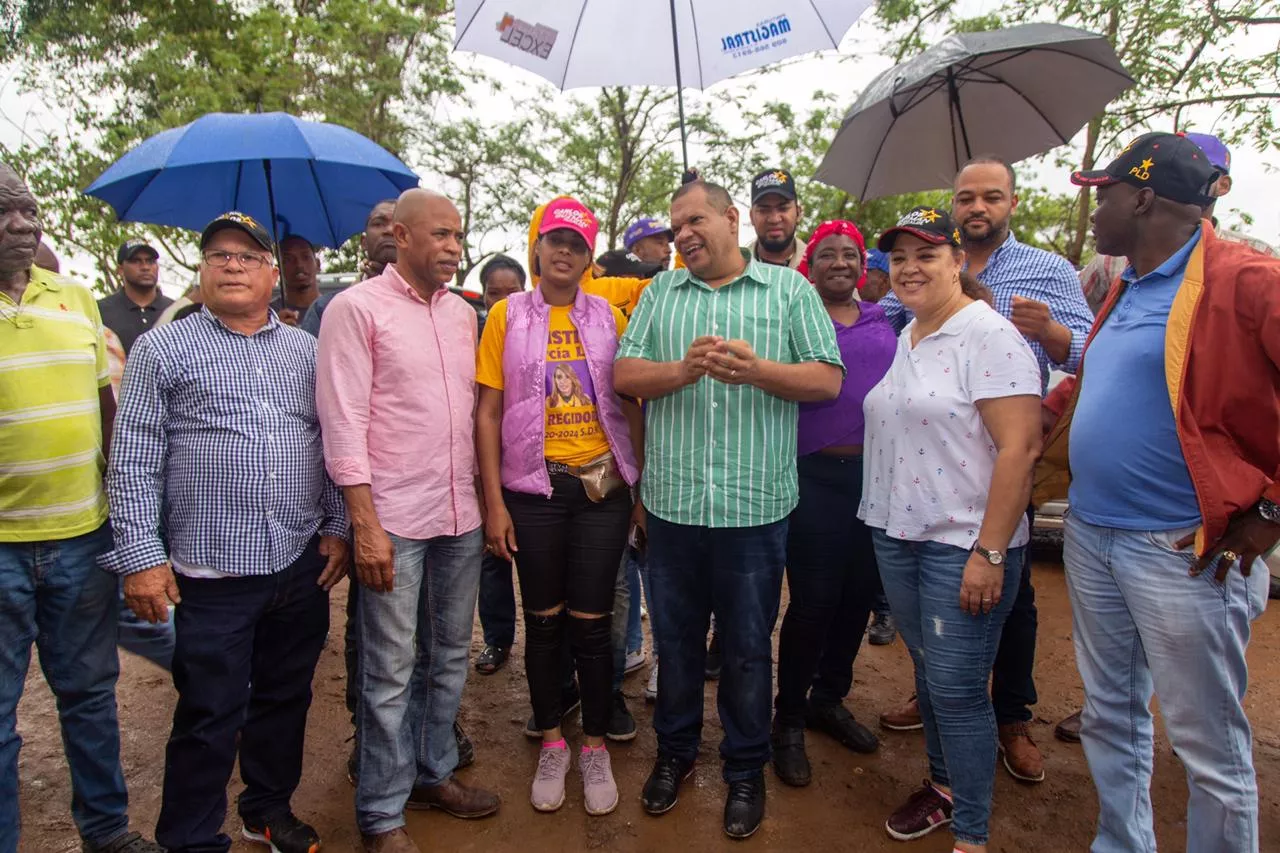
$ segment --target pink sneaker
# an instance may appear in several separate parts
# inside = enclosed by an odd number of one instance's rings
[[[604,747],[593,749],[584,747],[579,758],[579,767],[583,780],[585,809],[589,815],[598,816],[610,813],[617,807],[619,799],[618,790],[611,769],[611,763],[608,751]]]
[[[531,802],[535,810],[542,812],[554,812],[562,806],[565,798],[565,781],[571,761],[568,746],[552,746],[544,745],[540,752],[537,770],[531,787]]]

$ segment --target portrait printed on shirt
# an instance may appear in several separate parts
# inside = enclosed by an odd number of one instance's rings
[[[567,328],[556,328],[550,330],[545,371],[546,423],[546,442],[565,442],[580,446],[599,441],[602,437],[597,414],[595,389],[587,365],[585,353],[577,330],[571,326]]]

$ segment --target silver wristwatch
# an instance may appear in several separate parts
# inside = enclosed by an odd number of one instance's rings
[[[971,550],[983,557],[993,566],[1001,566],[1005,561],[1005,556],[1002,552],[987,549],[975,542]]]
[[[1258,513],[1266,520],[1273,523],[1280,523],[1280,505],[1274,502],[1264,498],[1258,502]]]

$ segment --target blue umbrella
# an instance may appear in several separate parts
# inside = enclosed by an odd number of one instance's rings
[[[254,114],[211,113],[185,126],[164,131],[144,141],[107,169],[85,192],[111,204],[120,220],[200,230],[223,211],[239,210],[273,225],[276,238],[296,234],[317,245],[336,247],[363,230],[369,212],[375,204],[418,185],[419,178],[391,153],[354,131],[332,124],[306,121],[281,112]]]

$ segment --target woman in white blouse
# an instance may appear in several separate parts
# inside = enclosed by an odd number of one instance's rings
[[[929,779],[886,822],[891,837],[910,841],[951,823],[957,852],[982,853],[987,850],[989,817],[997,755],[997,732],[987,684],[1003,624],[1013,603],[1029,536],[1026,518],[1032,471],[1040,446],[1040,378],[1037,363],[1021,333],[979,297],[977,282],[965,274],[959,232],[946,211],[922,206],[911,211],[879,238],[878,248],[890,256],[890,287],[915,317],[902,332],[890,371],[865,399],[864,488],[859,515],[873,530],[877,560],[891,608],[913,660],[929,765]]]

